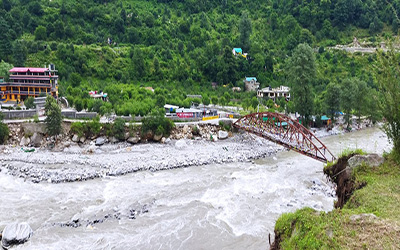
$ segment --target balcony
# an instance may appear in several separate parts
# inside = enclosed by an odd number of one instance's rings
[[[22,83],[6,82],[2,82],[4,83],[0,83],[0,86],[4,86],[19,87],[30,87],[47,88],[51,88],[51,84],[49,83]]]

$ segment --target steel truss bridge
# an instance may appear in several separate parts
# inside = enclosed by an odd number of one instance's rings
[[[236,128],[244,130],[262,137],[281,145],[287,148],[325,163],[331,161],[335,160],[335,157],[323,143],[310,131],[297,121],[290,118],[282,114],[270,112],[264,112],[260,113],[253,113],[245,116],[237,120],[233,125]]]

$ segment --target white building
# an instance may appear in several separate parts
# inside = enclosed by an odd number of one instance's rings
[[[257,96],[261,98],[267,98],[271,99],[275,102],[277,98],[285,98],[286,100],[290,100],[290,88],[286,86],[282,86],[275,88],[267,87],[257,91]]]

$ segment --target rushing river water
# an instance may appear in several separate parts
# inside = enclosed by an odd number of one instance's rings
[[[42,183],[37,184],[0,173],[0,230],[4,225],[16,221],[27,221],[34,230],[34,235],[28,242],[15,249],[268,249],[268,234],[272,236],[275,222],[280,214],[308,206],[320,210],[328,211],[333,209],[334,193],[322,172],[323,164],[312,159],[291,151],[279,152],[276,156],[245,163],[235,163],[210,165],[155,172],[139,172],[120,177],[99,179],[89,181],[59,184]],[[329,137],[321,139],[335,155],[347,148],[361,148],[369,152],[380,153],[391,150],[386,137],[379,129],[374,128],[343,135]]]

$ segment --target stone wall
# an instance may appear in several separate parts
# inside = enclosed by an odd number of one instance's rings
[[[78,119],[87,118],[91,119],[97,116],[97,113],[95,112],[78,112],[74,110],[69,110],[65,111],[65,110],[61,112],[62,116],[66,117],[67,118]]]
[[[32,117],[37,114],[36,110],[13,110],[5,111],[7,110],[3,110],[1,111],[4,115],[4,119],[9,119],[24,118],[28,118]]]

